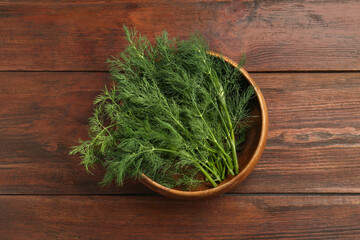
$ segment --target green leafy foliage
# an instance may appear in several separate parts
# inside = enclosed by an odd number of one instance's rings
[[[107,184],[115,180],[121,186],[125,177],[140,178],[142,173],[168,187],[180,187],[185,189],[195,185],[202,181],[197,176],[201,173],[214,187],[229,174],[234,175],[239,172],[236,150],[245,139],[246,125],[250,109],[248,104],[255,91],[242,76],[239,70],[233,67],[222,59],[208,54],[208,46],[199,34],[193,34],[189,40],[181,41],[176,38],[170,39],[165,31],[156,38],[156,43],[152,46],[146,37],[124,27],[129,46],[118,56],[108,60],[114,85],[110,90],[106,88],[94,99],[94,114],[89,120],[89,140],[80,142],[78,146],[74,146],[70,154],[80,154],[82,163],[88,171],[98,163],[107,169],[102,183]]]

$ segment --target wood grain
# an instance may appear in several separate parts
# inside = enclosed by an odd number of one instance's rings
[[[77,144],[79,138],[85,139],[87,135],[87,119],[91,116],[92,101],[106,82],[107,74],[101,73],[22,73],[0,73],[0,185],[0,193],[70,193],[75,194],[96,192],[109,193],[110,188],[101,188],[98,184],[104,171],[93,171],[95,176],[86,173],[83,168],[78,157],[69,157],[70,146]],[[111,194],[120,191],[128,192],[147,191],[141,184],[127,184],[122,188],[111,188]]]
[[[262,90],[269,108],[269,139],[263,155],[255,169],[243,183],[232,192],[237,193],[360,193],[360,80],[360,73],[257,73],[252,75]],[[119,189],[113,186],[102,188],[97,184],[101,179],[103,170],[94,170],[95,176],[86,174],[77,156],[68,157],[69,147],[75,144],[79,137],[86,138],[87,120],[91,113],[92,101],[108,78],[108,73],[70,72],[2,72],[0,79],[0,194],[101,194],[152,193],[139,183],[127,183]]]
[[[246,239],[359,239],[360,233],[360,0],[290,1],[246,0],[242,1],[222,0],[185,0],[177,1],[157,0],[63,1],[53,0],[35,1],[13,0],[0,2],[0,239]],[[190,201],[173,200],[158,196],[139,183],[128,181],[121,187],[100,187],[98,183],[104,173],[103,168],[94,169],[92,175],[86,173],[77,156],[69,156],[68,151],[78,138],[87,138],[87,118],[91,115],[92,100],[108,80],[106,58],[125,49],[122,28],[123,24],[136,28],[154,41],[154,35],[165,29],[172,35],[185,39],[191,31],[199,31],[208,39],[211,50],[221,53],[237,61],[245,51],[247,58],[246,69],[256,73],[250,73],[263,91],[269,110],[269,139],[263,156],[249,177],[229,194],[208,200]],[[311,71],[303,74],[297,71]]]
[[[253,74],[255,81],[259,83],[268,105],[269,113],[269,139],[262,158],[252,174],[242,184],[236,191],[240,192],[325,192],[360,193],[360,177],[359,173],[360,163],[360,73],[339,73],[327,74],[323,73],[275,74],[264,74]]]
[[[178,1],[158,1],[153,0],[137,1],[133,0],[107,1],[88,1],[84,2],[62,1],[47,1],[12,1],[0,3],[0,70],[42,70],[57,71],[70,70],[101,71],[106,70],[105,59],[123,50],[125,46],[122,30],[123,23],[136,28],[153,40],[154,34],[166,29],[173,36],[179,35],[181,39],[187,38],[190,32],[199,31],[208,39],[211,49],[236,60],[245,52],[248,60],[246,70],[257,71],[310,70],[360,70],[360,2],[356,0],[340,1],[335,0],[315,1],[275,1],[257,0],[235,1],[198,1],[194,0]]]
[[[356,239],[360,234],[360,196],[229,196],[193,202],[169,200],[162,197],[87,196],[0,196],[0,239],[16,239]]]

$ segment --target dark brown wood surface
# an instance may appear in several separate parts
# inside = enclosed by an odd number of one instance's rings
[[[143,1],[127,0],[118,1],[89,1],[83,2],[63,1],[11,1],[0,3],[0,70],[106,70],[105,60],[108,56],[116,54],[124,48],[122,25],[136,26],[138,30],[152,38],[166,28],[172,36],[188,37],[190,32],[199,31],[208,39],[212,50],[236,60],[245,52],[248,60],[247,70],[258,71],[291,70],[360,70],[360,33],[360,4],[358,0],[339,1],[335,0],[317,1],[294,1],[290,0],[282,1],[249,0],[245,1],[210,1],[191,0],[181,1],[147,0]]]
[[[15,1],[0,2],[0,239],[241,239],[359,239],[360,231],[360,2],[356,0],[290,1],[223,1],[207,0],[157,1],[153,0],[87,1]],[[105,59],[121,51],[125,45],[122,35],[122,24],[133,26],[153,39],[155,34],[166,28],[171,35],[185,39],[191,31],[197,30],[207,38],[212,49],[236,60],[245,52],[249,63],[245,66],[263,91],[269,110],[269,138],[263,157],[248,178],[229,194],[212,199],[191,202],[170,200],[157,195],[138,183],[129,181],[122,187],[97,185],[104,173],[102,169],[94,169],[94,176],[86,173],[77,157],[68,155],[69,147],[75,144],[78,138],[87,138],[87,120],[91,113],[93,99],[108,80]]]
[[[224,196],[209,200],[191,201],[170,200],[154,196],[54,196],[0,196],[0,209],[2,213],[1,218],[6,221],[0,222],[0,236],[5,236],[9,239],[230,239],[358,239],[360,232],[360,196],[243,196]]]

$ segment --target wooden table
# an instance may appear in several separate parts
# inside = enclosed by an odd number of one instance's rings
[[[334,0],[312,1],[267,1],[263,0],[233,1],[190,0],[174,1],[159,0],[67,1],[59,2],[54,0],[32,1],[15,0],[0,2],[0,239],[260,239],[360,239],[360,2],[356,0],[338,1]],[[125,45],[122,29],[123,24],[133,26],[153,40],[155,34],[167,29],[170,34],[185,39],[189,33],[198,30],[207,38],[212,49],[237,61],[244,51],[247,57],[246,66],[261,88],[268,103],[270,124],[268,143],[262,158],[250,176],[238,187],[230,193],[213,199],[194,201],[171,200],[157,195],[138,183],[128,182],[122,187],[111,186],[103,188],[98,185],[103,173],[101,169],[95,171],[95,177],[86,173],[77,156],[68,156],[69,147],[80,137],[85,138],[87,133],[87,120],[91,113],[92,101],[109,77],[105,59],[122,51]]]

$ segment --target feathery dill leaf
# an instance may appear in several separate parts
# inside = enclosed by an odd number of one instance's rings
[[[93,115],[89,120],[89,141],[80,141],[79,145],[73,147],[70,154],[79,154],[87,171],[99,163],[107,169],[102,184],[108,184],[115,180],[121,186],[125,177],[138,178],[143,173],[164,186],[187,189],[205,180],[198,179],[199,173],[215,187],[229,174],[234,175],[240,172],[235,152],[245,140],[246,122],[250,112],[249,102],[254,95],[254,91],[238,70],[222,59],[208,54],[208,46],[200,34],[193,34],[189,40],[181,41],[177,38],[170,38],[166,32],[156,37],[155,44],[151,45],[148,39],[135,31],[124,27],[125,35],[129,45],[119,56],[108,59],[109,70],[115,83],[111,89],[106,88],[95,98]]]

